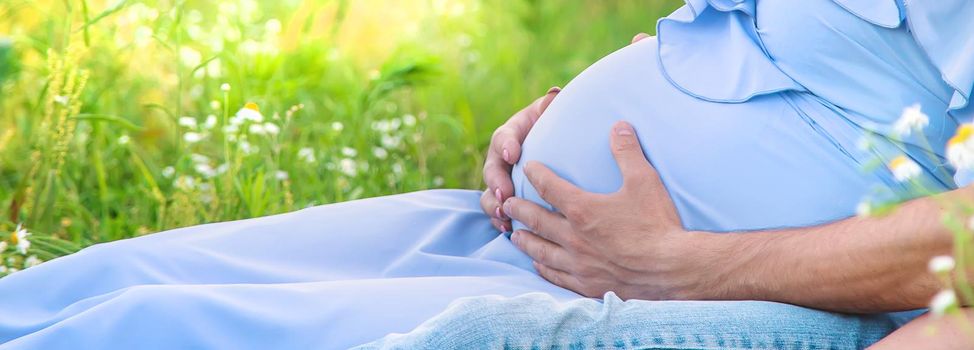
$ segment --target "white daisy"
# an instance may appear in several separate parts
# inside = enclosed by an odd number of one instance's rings
[[[211,129],[216,126],[217,122],[217,118],[215,115],[211,114],[206,117],[206,118],[202,126],[206,129]]]
[[[331,123],[331,127],[334,131],[338,132],[342,131],[344,127],[343,123],[336,121]]]
[[[263,124],[263,128],[266,133],[270,135],[276,135],[280,132],[280,128],[275,124],[271,122],[266,122],[268,123]]]
[[[915,130],[919,131],[926,127],[929,123],[929,118],[926,114],[922,112],[921,106],[918,103],[905,108],[902,113],[900,118],[895,122],[893,128],[897,135],[902,136],[908,136]]]
[[[210,158],[204,155],[193,153],[190,156],[191,160],[195,163],[208,163],[210,160]]]
[[[277,180],[282,181],[288,180],[289,176],[289,175],[286,171],[280,170],[276,170],[278,171],[275,171],[274,175]]]
[[[170,166],[166,166],[168,167],[163,168],[162,172],[162,176],[166,178],[170,178],[175,174],[175,170],[174,167]]]
[[[264,119],[262,115],[259,110],[259,106],[255,103],[249,102],[236,113],[236,117],[244,120],[248,120],[257,123],[263,122]]]
[[[204,138],[204,135],[196,132],[186,132],[183,136],[184,141],[191,144],[196,143],[200,141]]]
[[[407,114],[402,117],[403,121],[403,122],[406,126],[410,127],[416,124],[416,117],[411,114]]]
[[[18,224],[14,232],[11,236],[11,238],[16,249],[21,255],[26,255],[27,251],[30,247],[31,243],[27,237],[32,234],[22,227],[22,224]]]
[[[968,123],[960,126],[955,135],[948,141],[946,154],[949,161],[954,168],[960,170],[974,170],[974,124]]]
[[[43,261],[36,256],[35,255],[31,255],[24,260],[24,268],[28,268],[36,266],[43,262]]]
[[[4,252],[8,247],[8,243],[5,241],[0,241],[0,253]]]
[[[127,135],[123,135],[119,137],[118,140],[119,145],[125,145],[129,143],[130,141],[130,137]]]
[[[231,89],[231,88],[230,84],[226,83],[222,83],[220,87],[221,91],[225,92],[229,92]]]
[[[953,257],[949,256],[936,256],[929,261],[928,268],[930,272],[936,274],[940,274],[947,273],[951,271],[955,268],[955,261]]]
[[[181,126],[188,128],[193,128],[193,129],[197,127],[197,122],[195,118],[187,116],[183,116],[178,119],[178,124]]]
[[[911,180],[920,175],[922,171],[919,165],[909,158],[901,155],[890,161],[888,167],[893,174],[895,179],[900,182],[906,182]]]
[[[934,315],[939,316],[944,315],[947,311],[951,309],[957,305],[957,299],[956,295],[953,290],[948,289],[938,292],[933,298],[930,303],[930,310]]]
[[[339,164],[340,166],[341,172],[350,177],[353,177],[357,175],[357,166],[356,162],[352,159],[348,158],[341,159]]]
[[[379,147],[374,147],[373,150],[373,155],[378,159],[386,159],[388,155],[388,151],[386,149]]]
[[[304,147],[306,148],[301,148],[297,153],[297,157],[302,160],[308,163],[312,163],[316,161],[315,153],[313,149],[312,148]]]

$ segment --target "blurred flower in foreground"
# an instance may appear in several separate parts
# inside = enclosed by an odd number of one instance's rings
[[[27,251],[30,248],[31,244],[27,237],[31,234],[27,230],[22,227],[22,224],[18,224],[14,231],[11,235],[11,241],[15,246],[16,250],[22,255],[26,255]]]
[[[277,180],[282,181],[288,180],[289,176],[289,175],[286,171],[280,170],[276,170],[278,171],[275,171],[274,175]]]
[[[0,253],[4,252],[8,247],[8,243],[5,241],[0,241]]]
[[[955,260],[950,256],[936,256],[929,261],[928,268],[931,273],[938,274],[942,274],[947,273],[951,271],[955,268]]]
[[[894,132],[900,136],[909,136],[914,130],[919,131],[926,127],[929,123],[929,119],[927,115],[923,113],[919,104],[915,104],[905,108],[902,113],[900,118],[894,123]]]
[[[943,315],[957,305],[957,299],[956,295],[953,290],[948,290],[941,291],[934,296],[930,303],[930,310],[934,315],[939,316]]]
[[[24,268],[28,268],[36,266],[43,262],[43,261],[36,256],[32,255],[30,256],[24,260]]]
[[[316,160],[315,156],[314,151],[312,148],[304,147],[306,148],[301,148],[297,153],[297,157],[302,160],[308,163],[312,163]]]
[[[948,142],[946,152],[949,162],[958,170],[974,170],[974,123],[962,124],[958,129],[957,132]]]
[[[889,162],[888,167],[893,174],[895,179],[900,182],[906,182],[920,175],[922,170],[914,161],[902,155],[900,155]]]
[[[263,115],[260,113],[258,104],[252,102],[248,102],[247,104],[236,113],[235,117],[245,121],[251,121],[256,123],[260,123],[264,120]]]
[[[225,92],[229,92],[231,89],[231,88],[230,84],[226,83],[222,83],[220,87],[221,91]]]
[[[864,200],[857,205],[856,209],[856,213],[858,217],[868,217],[871,215],[872,211],[872,207],[871,203],[867,200]]]

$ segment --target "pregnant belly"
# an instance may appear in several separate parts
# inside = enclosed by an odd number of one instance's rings
[[[610,126],[618,120],[626,120],[635,127],[645,153],[659,172],[687,228],[716,231],[803,226],[835,220],[852,215],[857,204],[874,184],[889,182],[883,175],[864,172],[855,156],[849,154],[846,145],[855,144],[859,135],[857,130],[810,97],[795,93],[770,94],[737,104],[708,102],[687,95],[673,87],[660,72],[656,59],[657,40],[651,38],[620,50],[594,64],[565,87],[531,131],[524,143],[522,156],[513,173],[516,195],[548,206],[523,175],[523,165],[529,161],[540,161],[571,182],[589,191],[607,193],[616,191],[621,183],[621,176],[609,148]],[[824,121],[829,132],[822,131]]]

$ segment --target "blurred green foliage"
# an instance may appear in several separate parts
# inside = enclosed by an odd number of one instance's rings
[[[30,254],[46,260],[94,243],[130,237],[181,226],[273,214],[331,202],[438,187],[479,188],[482,155],[494,128],[553,85],[562,85],[597,59],[627,44],[636,32],[653,32],[656,19],[675,9],[681,1],[627,0],[463,0],[179,1],[7,0],[0,3],[0,233],[10,232],[21,222],[31,233],[34,244],[25,255],[14,251],[17,239],[11,236],[1,264],[19,268]],[[238,113],[248,101],[256,104],[261,116],[248,119]]]

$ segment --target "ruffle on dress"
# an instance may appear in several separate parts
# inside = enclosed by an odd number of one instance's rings
[[[756,0],[686,0],[686,5],[657,22],[659,62],[664,75],[674,86],[692,96],[710,101],[735,103],[746,101],[756,96],[783,91],[806,91],[804,87],[778,68],[762,43],[755,22]],[[969,102],[974,85],[974,0],[908,0],[903,5],[897,0],[833,0],[841,7],[867,22],[886,28],[898,28],[905,21],[917,42],[940,72],[944,81],[955,90],[946,112],[961,121],[974,120],[974,110]]]

